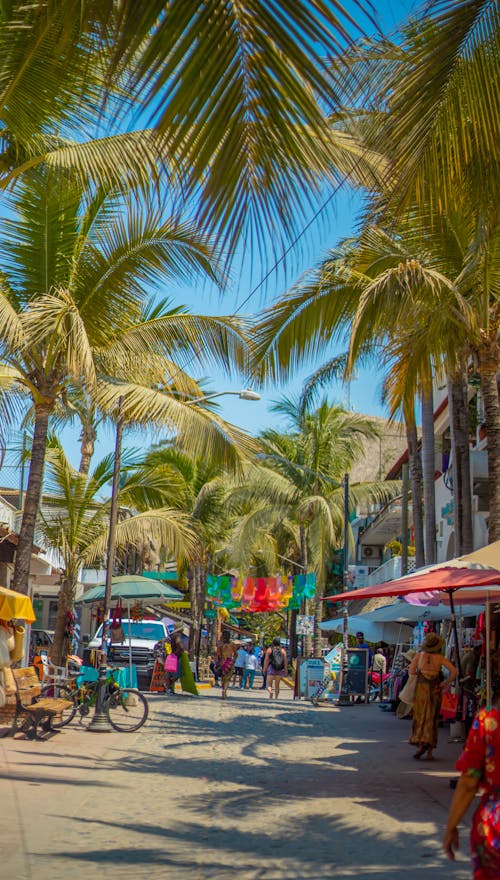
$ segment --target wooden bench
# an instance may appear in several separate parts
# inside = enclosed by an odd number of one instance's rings
[[[52,726],[52,721],[55,717],[60,716],[65,709],[71,707],[71,701],[59,698],[41,696],[42,686],[34,667],[12,669],[16,688],[16,709],[10,733],[12,735],[19,731],[31,739],[43,739],[56,732]]]

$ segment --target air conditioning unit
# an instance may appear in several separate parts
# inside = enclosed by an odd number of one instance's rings
[[[381,548],[376,545],[361,545],[361,558],[364,560],[377,560],[381,558]]]

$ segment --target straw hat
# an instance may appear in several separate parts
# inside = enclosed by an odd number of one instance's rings
[[[422,645],[422,650],[427,653],[440,653],[443,647],[443,639],[434,632],[429,632],[431,633],[427,633]]]
[[[415,656],[417,652],[413,649],[409,649],[407,652],[403,652],[401,655],[403,658],[410,662]]]

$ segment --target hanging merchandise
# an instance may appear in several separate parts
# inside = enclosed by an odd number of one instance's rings
[[[104,620],[104,606],[94,606],[92,610],[92,618],[94,618],[96,622],[96,626],[99,626]]]
[[[424,626],[422,621],[419,621],[414,628],[413,635],[413,647],[416,651],[420,650],[423,642],[424,636]]]
[[[75,618],[74,614],[71,610],[66,613],[65,628],[65,632],[64,634],[66,639],[72,640],[74,632]]]
[[[145,613],[144,607],[138,602],[131,607],[130,612],[130,617],[132,621],[138,622],[143,621]]]
[[[125,637],[122,625],[122,619],[123,615],[122,602],[121,597],[118,601],[113,613],[112,621],[110,627],[110,634],[111,644],[125,642]]]

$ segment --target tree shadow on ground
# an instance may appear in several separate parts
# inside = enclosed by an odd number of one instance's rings
[[[151,866],[171,869],[174,877],[184,877],[197,871],[201,865],[208,876],[213,875],[225,880],[235,876],[245,877],[247,872],[260,871],[256,876],[271,880],[313,880],[368,878],[372,880],[412,880],[422,876],[423,869],[435,880],[443,880],[450,876],[449,868],[435,841],[422,840],[422,835],[405,830],[390,839],[384,830],[363,828],[362,841],[358,830],[340,817],[307,817],[294,825],[292,811],[287,828],[286,812],[273,829],[257,827],[251,831],[238,829],[236,820],[204,829],[201,835],[199,825],[177,820],[173,829],[162,824],[136,823],[132,821],[126,831],[131,836],[127,847],[110,845],[104,852],[98,848],[84,849],[74,852],[61,851],[53,854],[59,859],[105,866],[112,864]],[[111,842],[124,826],[111,820],[88,820],[76,818],[76,822],[82,822],[108,829],[107,836]],[[455,880],[461,880],[460,874],[454,874]]]

